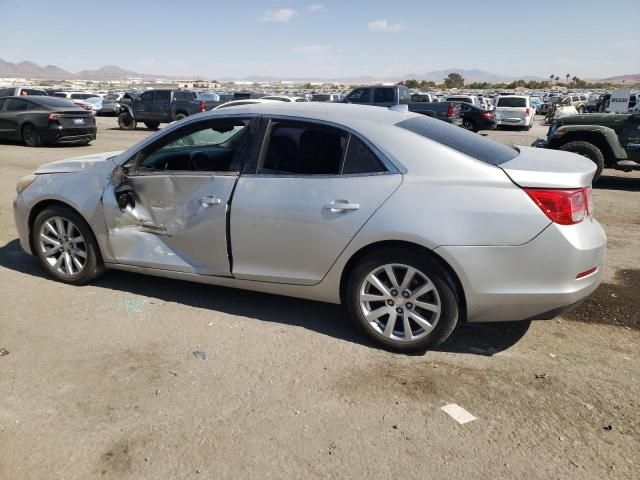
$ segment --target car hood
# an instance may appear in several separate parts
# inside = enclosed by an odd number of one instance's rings
[[[82,172],[107,165],[110,169],[116,166],[111,159],[121,153],[121,151],[114,151],[89,155],[53,162],[41,166],[33,173],[38,174],[67,173],[73,173]]]

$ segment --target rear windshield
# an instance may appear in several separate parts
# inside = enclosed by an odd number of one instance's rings
[[[526,107],[526,98],[518,97],[511,97],[503,98],[499,98],[497,106],[500,107]]]
[[[482,162],[493,165],[499,165],[507,162],[516,157],[519,153],[515,148],[500,144],[459,127],[451,125],[445,122],[423,116],[417,116],[400,122],[395,125],[439,143]]]
[[[61,98],[49,96],[46,97],[42,96],[43,97],[38,97],[36,103],[40,105],[51,107],[77,107],[72,101],[65,98]],[[31,98],[32,101],[36,99]]]

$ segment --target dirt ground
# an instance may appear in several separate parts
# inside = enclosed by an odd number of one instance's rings
[[[111,271],[92,286],[74,287],[48,280],[34,258],[19,250],[11,209],[16,179],[51,161],[88,153],[124,149],[149,134],[145,128],[130,132],[116,131],[114,118],[99,118],[98,139],[89,147],[33,149],[18,145],[0,145],[0,470],[0,479],[44,479],[351,478],[638,479],[640,462],[640,173],[607,172],[594,192],[596,215],[607,231],[609,242],[606,277],[600,289],[576,311],[555,320],[515,324],[462,326],[441,349],[417,356],[395,355],[372,347],[356,332],[338,306]],[[528,145],[547,129],[538,124],[531,132],[499,131],[487,134],[501,142]],[[440,409],[447,403],[457,403],[478,418],[460,425]]]

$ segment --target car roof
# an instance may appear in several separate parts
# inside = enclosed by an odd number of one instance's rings
[[[305,119],[334,123],[358,130],[365,127],[370,122],[392,125],[411,117],[419,115],[415,113],[394,111],[384,107],[335,103],[309,102],[279,102],[273,101],[260,103],[250,104],[209,111],[204,114],[209,115],[249,114],[298,117]]]

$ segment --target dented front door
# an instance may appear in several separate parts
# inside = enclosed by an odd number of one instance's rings
[[[237,177],[237,173],[207,173],[175,172],[159,173],[155,172],[148,174],[136,174],[128,176],[124,184],[111,184],[104,193],[103,204],[111,248],[117,263],[175,271],[214,275],[231,275],[227,247],[227,211],[229,202]],[[123,185],[132,189],[136,204],[121,208],[118,203],[116,188],[121,189]]]

